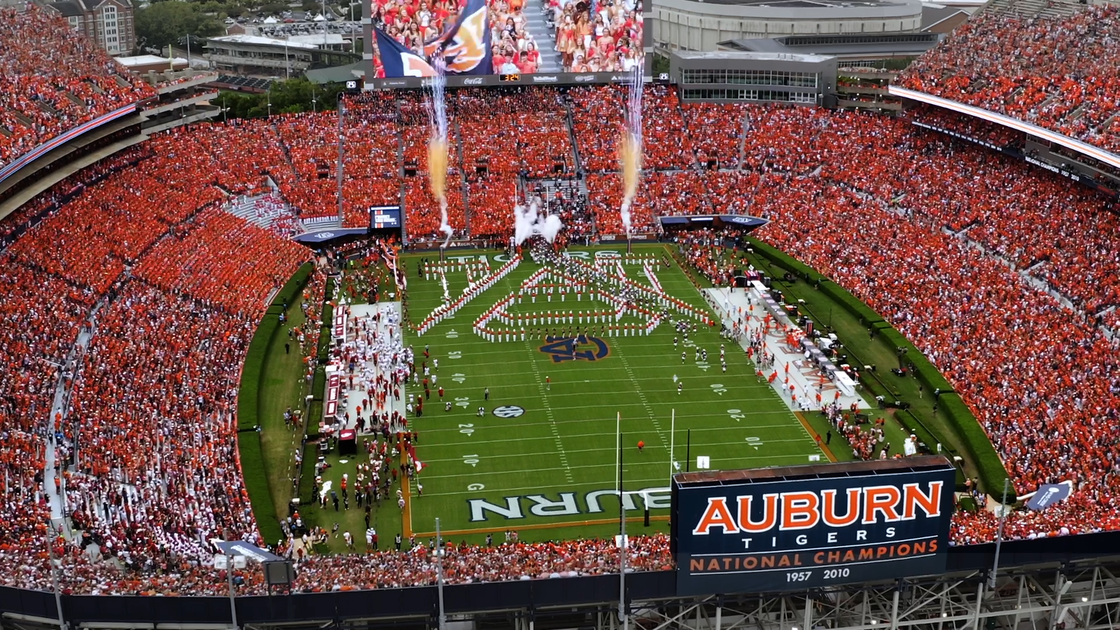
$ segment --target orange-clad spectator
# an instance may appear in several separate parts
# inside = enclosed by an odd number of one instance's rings
[[[63,17],[28,2],[23,12],[10,7],[0,7],[0,102],[0,163],[2,167],[29,151],[75,127],[155,95],[155,90],[128,72],[93,42],[83,37],[74,37],[74,30]]]
[[[1073,13],[1027,17],[993,10],[980,12],[905,70],[897,80],[901,86],[997,112],[1096,145],[1114,154],[1120,152],[1120,132],[1113,123],[1120,110],[1120,47],[1115,46],[1120,33],[1120,9],[1111,4],[1091,5]]]

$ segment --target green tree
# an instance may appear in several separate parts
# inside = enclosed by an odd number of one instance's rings
[[[227,119],[264,117],[268,115],[268,103],[272,104],[271,111],[273,115],[281,114],[332,110],[336,109],[338,94],[345,89],[344,85],[339,83],[316,85],[301,77],[287,81],[277,81],[273,83],[269,92],[265,94],[246,94],[234,92],[221,92],[215,101],[215,105],[228,109],[225,115]]]
[[[204,15],[199,4],[172,1],[154,2],[136,13],[136,32],[138,40],[143,41],[145,46],[163,49],[188,35],[201,38],[213,36],[224,32],[221,24],[215,17]]]
[[[290,80],[273,82],[270,89],[273,112],[281,111],[287,113],[295,113],[301,111],[312,111],[312,84],[305,78],[296,78]]]
[[[222,92],[215,101],[217,105],[228,110],[225,114],[225,118],[245,118],[252,117],[251,109],[266,102],[263,95],[247,94],[243,94],[235,92]]]

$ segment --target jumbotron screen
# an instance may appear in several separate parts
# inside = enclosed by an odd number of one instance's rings
[[[391,206],[374,206],[369,209],[370,217],[370,229],[399,229],[401,226],[401,218],[402,216],[401,207],[396,204]]]
[[[944,457],[930,456],[904,459],[785,467],[751,470],[675,474],[672,486],[672,547],[677,566],[678,593],[774,592],[939,573],[944,571],[956,471]]]
[[[371,20],[373,38],[376,42],[373,78],[382,79],[429,76],[437,51],[443,50],[447,75],[499,75],[510,81],[523,76],[526,83],[534,82],[529,76],[538,73],[625,73],[644,60],[642,4],[640,0],[574,0],[553,5],[550,15],[540,17],[536,7],[515,1],[499,3],[482,0],[468,0],[460,11],[456,0],[439,0],[409,5],[390,0],[368,3],[365,8]]]

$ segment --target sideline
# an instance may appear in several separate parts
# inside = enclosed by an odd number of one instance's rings
[[[619,522],[617,518],[600,519],[559,523],[537,523],[525,525],[518,527],[502,527],[452,530],[440,530],[441,537],[490,533],[499,533],[510,530],[527,530],[550,529],[597,525],[605,525]],[[651,522],[669,522],[670,516],[650,516]],[[627,517],[626,523],[644,522],[644,516],[639,517]],[[436,532],[418,532],[414,534],[418,537],[434,537]]]
[[[838,461],[836,457],[822,438],[812,427],[808,421],[800,411],[795,411],[794,414],[802,425],[826,456],[828,457],[829,461],[834,463]]]
[[[401,485],[403,496],[405,502],[403,512],[401,516],[402,522],[402,535],[405,540],[409,539],[413,534],[411,522],[411,490],[410,492],[411,481],[407,475],[402,475]],[[402,450],[400,457],[400,461],[402,465],[407,465],[407,452]]]

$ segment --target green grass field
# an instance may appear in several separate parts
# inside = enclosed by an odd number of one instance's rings
[[[394,497],[369,511],[369,524],[379,532],[379,548],[390,549],[399,533],[406,549],[411,534],[424,544],[434,534],[436,517],[451,540],[483,543],[488,533],[499,543],[505,530],[516,530],[523,541],[609,536],[618,532],[616,417],[621,416],[623,475],[631,534],[667,530],[670,471],[696,470],[698,456],[708,457],[710,469],[751,468],[853,458],[843,439],[821,449],[813,439],[829,427],[821,414],[794,414],[767,383],[758,381],[742,350],[699,322],[687,342],[665,321],[649,336],[606,336],[593,330],[585,344],[530,339],[494,343],[475,333],[472,324],[478,317],[514,291],[540,267],[527,259],[512,273],[425,334],[405,333],[419,357],[426,347],[440,366],[422,417],[409,416],[410,426],[418,432],[417,456],[425,464],[417,479],[423,487],[394,485],[408,496],[407,509],[399,510]],[[291,401],[298,402],[301,364],[295,355],[285,355],[278,335],[264,370],[268,392],[262,396],[263,446],[270,489],[280,516],[286,516],[291,455],[299,436],[284,427],[279,415]],[[363,551],[366,510],[352,501],[349,509],[320,508],[310,496],[317,448],[309,443],[299,490],[305,522],[339,532],[317,551],[346,553],[341,532],[354,534],[356,551]],[[408,310],[413,322],[421,321],[442,302],[442,282],[418,275],[421,259],[436,260],[430,253],[405,255],[409,286]],[[608,309],[602,301],[555,296],[508,305],[510,314],[589,313]],[[675,262],[656,275],[666,293],[710,314],[692,270],[681,270]],[[357,463],[367,461],[362,448],[359,456],[326,455],[331,466],[322,476],[337,488],[344,472],[354,478]],[[486,257],[494,271],[507,260],[497,252],[456,252],[464,261]],[[448,292],[456,298],[467,285],[465,271],[448,272]],[[617,249],[603,247],[572,250],[586,260],[618,254]],[[628,278],[649,287],[650,282],[639,264],[623,266]],[[635,253],[669,254],[665,245],[635,246]],[[888,441],[902,440],[900,427],[887,423]],[[718,363],[721,341],[726,346],[727,372]],[[648,499],[652,518],[648,528],[641,523]],[[450,412],[438,398],[439,385],[452,405]],[[708,350],[708,362],[696,360],[697,347]],[[619,324],[639,324],[642,320],[627,314]],[[421,386],[406,389],[412,399],[424,392]],[[679,394],[674,377],[684,386]]]
[[[615,417],[621,413],[624,488],[630,493],[628,516],[640,521],[645,500],[639,491],[647,490],[654,522],[649,530],[666,530],[671,442],[681,470],[696,466],[697,456],[708,456],[712,470],[808,463],[812,455],[828,461],[802,423],[767,384],[759,383],[743,352],[727,341],[727,373],[719,367],[719,331],[699,325],[690,339],[674,349],[675,330],[664,321],[650,337],[601,337],[609,349],[605,357],[591,360],[590,343],[575,348],[584,357],[556,362],[541,339],[493,343],[472,332],[472,322],[540,267],[526,259],[518,269],[422,336],[407,336],[420,355],[425,345],[439,362],[438,381],[454,406],[446,413],[434,390],[422,417],[412,420],[420,437],[416,453],[425,466],[419,475],[423,496],[413,489],[403,528],[424,537],[434,531],[436,517],[451,537],[480,543],[486,533],[517,529],[522,540],[608,536],[617,531]],[[425,280],[417,274],[421,254],[403,258],[409,272],[409,312],[417,322],[439,305],[443,289],[439,280]],[[657,275],[665,292],[706,310],[706,303],[690,279],[675,264]],[[589,311],[600,305],[569,300],[525,302],[509,310],[518,312]],[[448,290],[456,297],[466,285],[466,273],[448,273]],[[640,265],[625,265],[628,278],[649,284]],[[462,255],[472,260],[484,254],[496,270],[505,260],[494,253]],[[708,350],[707,366],[695,360],[695,346]],[[667,251],[660,245],[635,248],[635,253]],[[618,250],[580,249],[589,257]],[[410,387],[412,397],[424,392],[422,387]],[[675,410],[676,436],[669,432]],[[648,531],[637,522],[631,531]],[[679,394],[673,376],[684,385]]]
[[[753,468],[853,458],[842,438],[820,448],[814,438],[829,429],[826,419],[819,413],[794,414],[767,383],[760,382],[742,350],[699,322],[687,341],[666,320],[649,336],[611,336],[601,333],[602,324],[529,324],[526,339],[493,342],[474,332],[472,322],[519,288],[540,266],[527,259],[516,270],[422,335],[406,330],[405,340],[415,348],[418,365],[426,348],[436,378],[422,416],[409,415],[410,428],[418,432],[417,455],[424,466],[415,483],[393,485],[390,499],[368,511],[369,525],[378,531],[380,549],[392,549],[396,534],[427,544],[439,517],[444,535],[457,542],[483,543],[489,533],[499,543],[508,529],[528,541],[610,536],[618,532],[616,418],[621,416],[623,474],[630,533],[667,531],[670,473],[697,468],[697,458],[707,457],[711,469]],[[301,435],[282,426],[282,410],[300,404],[302,360],[284,352],[285,335],[276,335],[266,360],[260,406],[264,467],[276,511],[283,518],[291,491],[291,460]],[[299,489],[300,513],[308,524],[339,531],[316,551],[346,553],[341,533],[349,530],[356,540],[355,551],[365,551],[366,509],[352,500],[350,509],[320,508],[311,496],[317,445],[307,444]],[[785,284],[778,281],[815,319],[853,344],[862,360],[890,366],[894,350],[878,338],[868,343],[861,325],[804,282]],[[412,322],[421,322],[442,303],[442,280],[418,274],[423,260],[439,260],[435,252],[405,255],[401,261],[409,273],[407,310]],[[589,314],[611,309],[604,301],[554,294],[551,302],[542,295],[506,305],[508,314],[541,318],[546,313]],[[665,293],[711,315],[699,287],[706,282],[692,269],[680,269],[675,261],[656,274]],[[923,398],[914,379],[898,379],[885,370],[883,376],[935,430],[944,430],[928,396]],[[343,474],[354,478],[357,464],[367,461],[362,448],[357,456],[326,455],[331,466],[322,476],[337,488]],[[448,261],[487,261],[493,271],[509,260],[495,250],[449,253]],[[907,435],[890,410],[870,410],[871,418],[885,418],[886,441],[898,445]],[[572,255],[588,262],[620,254],[617,247],[571,249]],[[465,270],[447,272],[447,292],[456,299],[468,284]],[[666,259],[675,251],[663,245],[635,246],[634,252]],[[625,264],[626,277],[645,286],[652,285],[640,264]],[[393,496],[398,489],[407,497],[407,507],[400,511]],[[727,370],[723,372],[718,358],[721,342],[726,346]],[[642,318],[626,314],[618,324],[642,325]],[[437,392],[440,385],[452,407],[446,412]],[[412,384],[406,390],[412,400],[425,392]],[[295,304],[288,313],[295,324],[303,317]],[[651,525],[642,525],[646,502],[651,508]],[[521,328],[493,320],[490,329]],[[696,360],[697,348],[707,349],[708,361]],[[765,260],[751,257],[751,262],[771,272]],[[350,269],[345,284],[364,272]],[[546,341],[543,328],[557,336]],[[586,338],[568,341],[581,331]]]

